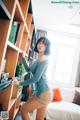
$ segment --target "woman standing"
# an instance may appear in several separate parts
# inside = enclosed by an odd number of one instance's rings
[[[20,82],[16,81],[16,84],[23,86],[29,85],[34,83],[35,85],[35,92],[32,97],[21,106],[21,113],[23,120],[30,120],[29,112],[31,112],[36,109],[37,110],[36,115],[36,120],[44,120],[44,117],[48,103],[51,101],[53,96],[52,97],[52,93],[50,89],[49,82],[47,78],[47,74],[48,62],[48,56],[50,53],[50,44],[49,40],[45,37],[41,37],[37,42],[34,50],[38,53],[38,59],[30,66],[27,65],[24,57],[22,60],[23,64],[26,70],[26,71],[30,72],[31,70],[32,74],[32,77],[29,79],[22,82]]]

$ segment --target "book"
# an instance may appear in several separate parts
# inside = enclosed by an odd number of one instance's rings
[[[19,23],[15,21],[12,23],[10,34],[9,39],[9,41],[14,44],[15,44],[17,39],[18,32],[19,28]]]

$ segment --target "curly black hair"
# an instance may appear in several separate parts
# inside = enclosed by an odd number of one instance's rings
[[[44,54],[47,55],[51,54],[50,53],[50,40],[49,42],[48,38],[44,37],[40,37],[37,42],[35,46],[34,51],[38,53],[37,45],[41,42],[43,42],[43,43],[46,47]]]

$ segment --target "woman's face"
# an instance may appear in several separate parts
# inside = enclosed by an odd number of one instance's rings
[[[46,48],[45,44],[43,42],[39,42],[37,46],[38,52],[40,53],[44,53]]]

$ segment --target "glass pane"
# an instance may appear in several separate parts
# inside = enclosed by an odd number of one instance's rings
[[[72,71],[72,65],[59,64],[57,64],[56,67],[56,72],[60,72],[67,73],[71,73]]]
[[[59,82],[64,83],[70,83],[71,78],[71,74],[65,74],[56,72],[55,74],[54,81],[58,82],[61,83]]]
[[[57,62],[61,64],[62,63],[66,64],[64,63],[68,64],[72,64],[73,63],[73,59],[75,50],[76,49],[64,46],[59,46],[58,49]]]
[[[60,34],[55,34],[52,32],[48,32],[47,37],[48,35],[48,37],[51,41],[51,54],[50,63],[50,67],[52,67],[52,69],[49,69],[49,75],[51,75],[51,80],[54,81],[62,83],[68,83],[68,85],[71,81],[72,69],[74,57],[75,55],[76,47],[78,43],[78,39],[75,39],[75,38],[64,35],[62,35],[59,33]]]
[[[52,41],[51,42],[58,44],[56,43],[61,44],[72,46],[76,47],[75,46],[77,45],[78,41],[79,40],[72,37],[65,35],[64,36],[64,32],[62,36],[60,33],[56,34],[54,34],[54,33],[50,31],[50,32],[47,33],[48,38]]]
[[[52,44],[51,45],[51,53],[49,57],[49,64],[48,68],[47,73],[48,78],[51,79],[52,74],[55,61],[56,51],[56,45]]]

